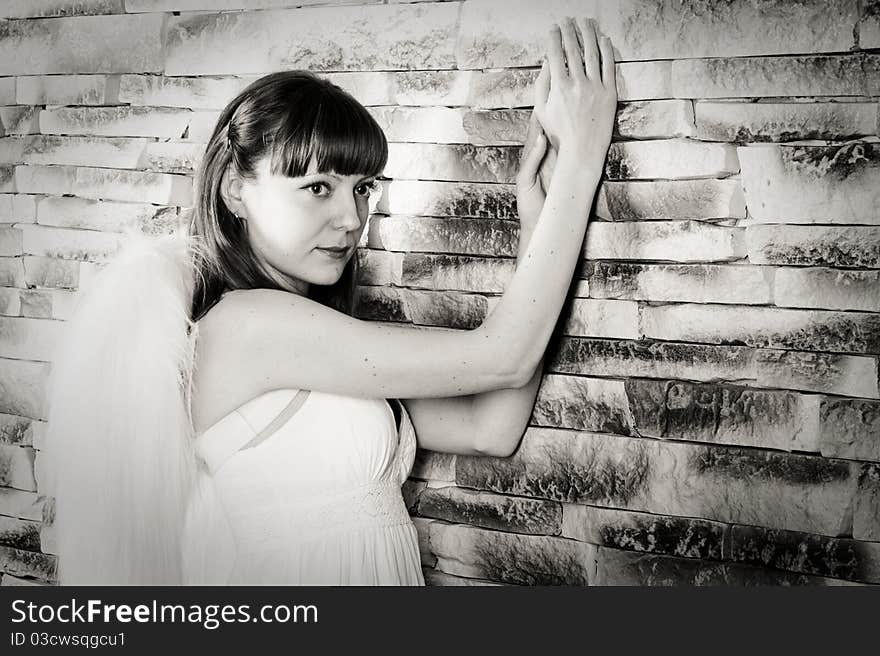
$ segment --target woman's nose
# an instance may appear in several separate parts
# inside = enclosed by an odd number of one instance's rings
[[[333,221],[335,229],[352,231],[360,228],[361,223],[361,219],[357,202],[354,198],[350,198],[341,202]]]

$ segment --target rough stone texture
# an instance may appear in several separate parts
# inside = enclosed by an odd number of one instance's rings
[[[48,197],[40,201],[37,212],[37,222],[42,225],[97,230],[104,232],[122,233],[131,229],[147,234],[157,234],[169,232],[178,220],[176,207],[164,207],[143,203],[124,203],[109,201],[99,201],[73,197]]]
[[[592,221],[587,229],[583,257],[588,259],[649,260],[688,262],[715,262],[736,260],[745,257],[746,251],[744,229],[710,224],[702,221],[684,220],[676,221],[618,222]]]
[[[776,530],[745,526],[733,526],[731,532],[730,559],[734,561],[767,566],[789,571],[880,584],[880,544],[787,531]]]
[[[18,104],[31,104],[26,102],[20,102],[16,100],[16,77],[8,76],[10,77],[0,77],[0,105],[4,106]]]
[[[721,559],[723,542],[727,526],[720,523],[688,518],[662,516],[616,509],[564,503],[562,507],[562,535],[601,546],[640,552],[672,555],[693,558]]]
[[[514,272],[515,260],[511,258],[485,258],[450,255],[432,255],[416,253],[403,254],[400,283],[408,287],[442,290],[453,290],[492,293],[502,293]]]
[[[43,508],[46,502],[46,497],[37,494],[33,492],[19,490],[7,487],[0,487],[0,515],[36,521],[42,521],[43,517]]]
[[[746,239],[748,244],[750,262],[758,264],[808,265],[880,269],[880,227],[856,227],[780,225],[753,225],[746,228]]]
[[[20,256],[23,252],[23,240],[21,228],[16,227],[4,227],[0,226],[0,256],[11,257]]]
[[[135,167],[152,171],[171,172],[190,174],[197,170],[202,160],[206,145],[199,143],[155,142],[148,142]]]
[[[24,256],[23,263],[26,285],[30,287],[36,287],[70,289],[75,289],[79,286],[80,270],[80,262],[37,256]]]
[[[488,310],[487,298],[477,295],[468,295],[452,292],[417,291],[383,287],[359,287],[354,315],[362,319],[409,322],[420,325],[467,329],[478,327],[485,318]]]
[[[14,415],[0,414],[0,443],[4,443],[9,445],[32,446],[33,442],[32,420],[24,417],[19,417]]]
[[[638,436],[770,448],[791,451],[819,451],[819,397],[782,391],[757,390],[730,384],[697,384],[680,381],[655,381],[632,379],[625,381],[626,405],[633,418],[634,433]]]
[[[726,218],[745,218],[745,202],[740,184],[735,180],[682,180],[678,181],[635,182],[603,182],[599,188],[595,212],[597,217],[608,220],[622,221]]]
[[[429,568],[423,568],[423,574],[426,586],[490,586],[494,587],[508,585],[497,582],[451,575],[441,571]]]
[[[880,312],[880,271],[864,271],[823,268],[796,268],[780,267],[776,272],[774,278],[774,302],[778,306],[843,310],[859,310],[873,312]],[[831,255],[830,251],[841,244],[826,244],[816,245],[819,257]],[[842,245],[858,252],[859,247],[851,243]]]
[[[55,556],[40,553],[6,546],[0,546],[0,569],[7,574],[20,577],[33,577],[48,581],[55,581],[57,562]]]
[[[16,102],[20,104],[33,105],[111,105],[119,101],[120,75],[50,75],[48,76],[19,76],[16,81]]]
[[[863,464],[859,475],[857,492],[854,504],[853,525],[852,535],[856,539],[880,542],[880,464]]]
[[[260,11],[239,13],[193,14],[171,17],[165,35],[166,46],[164,68],[166,75],[189,75],[255,73],[291,68],[328,71],[339,70],[380,70],[454,68],[453,50],[459,9],[456,3],[348,7],[344,13],[334,7]]]
[[[50,18],[42,20],[10,21],[0,22],[0,75],[37,75],[66,73],[81,74],[85,73],[156,72],[162,70],[162,28],[165,17],[161,14],[143,15],[120,15]]]
[[[675,305],[641,307],[640,329],[644,336],[658,339],[715,343],[738,343],[753,346],[808,350],[865,353],[880,353],[880,315],[874,313],[797,310],[763,307],[737,307],[718,305],[681,304]]]
[[[516,218],[515,189],[513,185],[414,181],[395,181],[385,185],[383,194],[379,201],[376,211],[393,214],[409,214],[423,216],[447,216],[495,219],[509,219]]]
[[[877,360],[873,358],[830,353],[816,353],[800,351],[761,349],[755,352],[755,383],[760,386],[822,392],[846,396],[880,398],[880,390],[878,383]]]
[[[486,579],[523,585],[589,585],[595,568],[596,546],[576,541],[553,537],[524,535],[486,530],[469,526],[435,522],[430,525],[430,549],[437,557],[437,568],[447,573],[461,576]]]
[[[870,95],[864,67],[866,57],[862,52],[848,55],[687,59],[671,62],[671,86],[675,97],[697,99],[755,97],[825,96],[859,96]]]
[[[46,321],[37,319],[6,317],[0,317],[0,357],[42,361],[51,361],[53,355],[57,345],[63,337],[64,331],[64,323],[59,321]]]
[[[422,492],[419,503],[419,514],[427,517],[503,531],[539,535],[555,535],[559,533],[562,520],[562,509],[558,503],[531,499],[517,498],[457,488],[453,486],[438,488],[428,488]]]
[[[541,426],[608,432],[629,435],[634,434],[635,423],[623,381],[585,378],[571,376],[545,375],[541,382],[532,418],[532,423]]]
[[[19,290],[13,289],[0,288],[0,315],[11,316],[19,316],[21,313],[21,303]]]
[[[35,522],[0,516],[0,545],[2,545],[25,550],[36,551],[40,550],[39,524]]]
[[[880,462],[880,402],[866,399],[853,399],[823,398],[820,405],[819,428],[822,441],[822,454],[827,456]]]
[[[125,13],[124,0],[6,0],[0,8],[0,18],[25,18],[109,14],[118,14]]]
[[[40,133],[39,122],[39,112],[35,107],[17,105],[19,106],[0,107],[0,126],[2,126],[2,132],[7,135],[17,135]]]
[[[744,2],[707,3],[699,0],[660,4],[652,0],[627,0],[611,3],[594,0],[547,0],[538,4],[527,0],[489,0],[485,2],[464,3],[461,18],[461,37],[455,50],[459,69],[538,65],[545,51],[546,33],[552,21],[571,15],[588,15],[596,20],[601,33],[610,37],[614,46],[616,60],[677,59],[801,53],[846,52],[853,44],[853,29],[859,17],[858,0],[835,0],[831,3],[812,0],[795,3],[779,0],[758,3]]]
[[[880,225],[880,214],[876,211],[880,198],[880,144],[862,141],[857,141],[845,145],[827,146],[775,146],[767,145],[738,148],[743,187],[750,218],[758,223],[856,223]]]
[[[437,452],[419,448],[416,452],[414,463],[410,475],[415,478],[431,481],[439,481],[452,483],[455,479],[455,469],[456,455],[454,454]]]
[[[850,585],[849,583],[831,578],[817,577],[734,563],[725,563],[647,554],[641,554],[604,548],[599,548],[597,555],[596,585],[663,586],[769,586],[817,585],[824,586]]]
[[[33,471],[34,449],[30,447],[4,444],[0,443],[0,485],[27,491],[36,491],[37,487]],[[0,322],[6,322],[6,319],[0,318]]]
[[[40,132],[47,134],[78,134],[89,135],[143,137],[158,137],[166,139],[176,139],[182,137],[193,115],[191,111],[185,109],[156,107],[65,107],[43,110],[40,114]]]
[[[619,106],[615,116],[614,135],[626,139],[663,139],[694,136],[694,119],[692,102],[681,100],[671,99],[665,100],[626,103]]]
[[[34,225],[36,226],[23,226],[24,250],[27,255],[32,255],[73,260],[82,260],[94,262],[107,262],[117,251],[122,243],[120,235],[90,230],[77,230]]]
[[[358,268],[358,283],[365,285],[389,285],[401,286],[401,273],[403,254],[371,249],[360,248],[357,252]]]
[[[237,77],[175,77],[136,75],[122,75],[119,80],[119,102],[137,106],[154,106],[212,110],[220,110],[254,79],[259,76]]]
[[[639,307],[637,303],[626,301],[586,299],[577,299],[572,302],[570,313],[564,319],[562,330],[565,335],[599,337],[614,337],[635,339],[639,338]]]
[[[701,303],[766,304],[772,303],[770,282],[772,278],[766,268],[743,265],[708,265],[646,264],[596,261],[585,263],[582,275],[589,280],[590,297],[605,298],[660,301],[677,301]],[[777,272],[776,290],[779,285]]]
[[[149,202],[165,205],[189,206],[192,200],[193,186],[191,178],[179,175],[92,167],[76,167],[30,165],[15,167],[15,186],[17,191],[24,193],[40,193],[57,195],[70,194],[85,198],[139,202]]]
[[[0,363],[0,412],[36,419],[44,419],[47,411],[45,395],[45,388],[48,380],[50,364],[41,362],[29,362],[20,360],[3,358]]]
[[[614,180],[659,179],[679,179],[724,177],[738,172],[739,168],[735,147],[727,144],[711,144],[685,139],[668,139],[664,140],[615,142],[611,144],[605,164],[605,171],[607,178]]]
[[[801,102],[791,103],[695,102],[696,138],[707,141],[748,142],[780,142],[813,139],[825,140],[854,138],[876,134],[877,103],[862,102],[830,103]]]
[[[849,532],[852,521],[852,505],[857,479],[857,465],[848,461],[767,451],[654,440],[542,428],[529,428],[517,452],[508,458],[458,456],[456,463],[457,485],[508,494],[577,503],[780,528],[833,535]]]
[[[382,0],[345,0],[333,2],[329,0],[125,0],[126,10],[131,13],[140,12],[170,11],[223,10],[246,9],[262,9],[305,6],[320,4],[367,4],[380,2]]]
[[[0,286],[9,287],[25,287],[25,275],[23,262],[22,258],[16,257],[0,257]]]
[[[469,145],[454,145],[403,143],[390,143],[389,148],[389,158],[383,174],[389,178],[411,180],[436,180],[470,182],[514,183],[519,166],[520,148],[506,147],[481,147]]]
[[[371,218],[367,236],[369,248],[405,251],[437,252],[450,254],[500,256],[512,257],[516,255],[518,238],[518,224],[514,222],[479,219],[439,219],[431,218],[375,215]]]
[[[132,139],[113,137],[33,135],[22,138],[9,138],[19,143],[12,145],[16,152],[14,163],[41,164],[54,164],[80,166],[94,166],[124,168],[136,168],[147,143],[146,139]]]

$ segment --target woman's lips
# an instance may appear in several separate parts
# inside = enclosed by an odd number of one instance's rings
[[[317,249],[329,257],[336,259],[343,259],[349,251],[349,247],[337,248],[328,248],[318,247]]]

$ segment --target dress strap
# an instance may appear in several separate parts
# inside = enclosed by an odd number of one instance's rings
[[[301,407],[310,394],[310,390],[300,390],[271,422],[255,436],[250,437],[248,432],[249,428],[245,420],[238,412],[234,411],[215,424],[220,430],[212,429],[204,433],[196,439],[196,450],[212,475],[216,472],[236,453],[241,450],[255,447],[273,434],[291,418]],[[250,435],[254,432],[251,428]]]

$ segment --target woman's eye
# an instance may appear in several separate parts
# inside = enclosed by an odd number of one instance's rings
[[[380,186],[378,181],[373,181],[369,183],[363,183],[357,186],[355,190],[359,195],[364,196],[369,196],[370,194],[379,190]]]
[[[312,194],[320,196],[325,195],[325,190],[328,194],[330,190],[328,185],[323,182],[311,183],[307,188]]]

